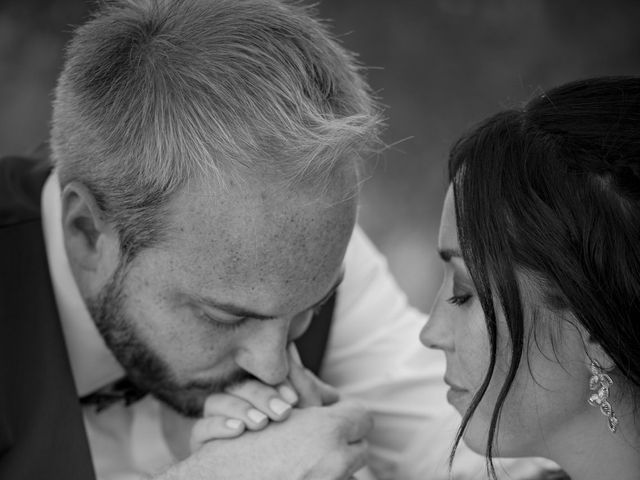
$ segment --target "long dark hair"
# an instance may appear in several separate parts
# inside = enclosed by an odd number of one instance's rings
[[[640,387],[640,77],[605,77],[568,83],[536,97],[522,108],[502,112],[488,119],[458,141],[450,152],[449,179],[453,185],[460,246],[484,312],[491,346],[489,369],[463,420],[456,439],[456,446],[488,386],[495,366],[497,338],[495,297],[505,316],[511,344],[511,362],[491,418],[486,451],[489,473],[496,477],[491,459],[501,410],[522,359],[525,344],[523,297],[516,281],[516,270],[532,272],[540,285],[546,306],[556,311],[568,311],[603,348],[615,363],[615,371],[635,395]]]

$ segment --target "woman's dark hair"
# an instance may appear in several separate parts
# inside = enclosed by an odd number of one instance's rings
[[[484,312],[491,348],[489,369],[463,420],[456,439],[456,446],[488,386],[495,366],[497,338],[496,310],[501,309],[506,319],[511,345],[511,359],[507,375],[495,405],[489,431],[486,454],[490,474],[496,477],[491,459],[501,410],[522,359],[525,342],[523,296],[516,280],[516,271],[528,271],[537,279],[547,307],[555,311],[569,312],[602,347],[615,363],[615,371],[636,394],[640,386],[640,77],[608,77],[583,80],[566,84],[536,97],[521,109],[504,111],[488,119],[458,141],[450,152],[449,177],[453,185],[460,246]]]

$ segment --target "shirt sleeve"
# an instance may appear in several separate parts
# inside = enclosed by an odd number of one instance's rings
[[[385,259],[376,249],[360,228],[356,227],[345,257],[345,277],[339,289],[333,323],[321,376],[340,391],[343,396],[360,400],[374,416],[374,428],[368,439],[370,444],[370,469],[378,479],[415,480],[447,480],[451,478],[479,478],[486,471],[484,457],[471,452],[463,443],[459,447],[451,477],[448,467],[448,457],[461,417],[446,401],[445,366],[444,354],[440,351],[426,348],[419,343],[419,332],[428,317],[412,308],[390,273]],[[525,478],[516,475],[509,478]]]

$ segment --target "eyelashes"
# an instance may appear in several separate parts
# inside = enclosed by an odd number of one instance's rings
[[[240,329],[249,319],[248,317],[244,317],[237,320],[233,322],[223,322],[205,314],[200,317],[203,318],[210,324],[221,330],[230,331],[234,331]]]
[[[236,319],[232,321],[223,321],[208,313],[200,309],[196,309],[194,313],[196,318],[205,323],[219,330],[228,331],[234,331],[242,327],[249,319],[249,317],[244,317]]]
[[[252,318],[248,317],[240,318],[232,322],[224,322],[219,320],[204,312],[199,312],[198,316],[209,324],[221,330],[233,332],[243,327]],[[317,316],[330,298],[330,297],[321,302],[321,303],[312,307],[304,312],[302,314],[307,314],[311,313],[312,317]]]
[[[453,305],[458,306],[462,306],[472,298],[472,294],[465,294],[461,295],[454,295],[448,299],[447,298],[447,302]]]

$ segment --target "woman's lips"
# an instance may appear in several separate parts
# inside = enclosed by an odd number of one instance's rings
[[[445,383],[449,386],[451,390],[458,391],[467,391],[466,389],[460,386],[456,383],[449,379],[450,378],[445,377],[444,380]]]
[[[449,379],[445,377],[444,382],[449,386],[449,390],[447,392],[447,401],[457,409],[461,412],[465,409],[465,404],[464,400],[467,395],[468,391],[454,382]]]

